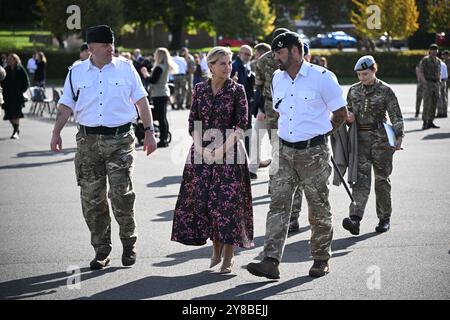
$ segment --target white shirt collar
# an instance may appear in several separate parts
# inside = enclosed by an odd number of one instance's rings
[[[295,81],[299,76],[300,75],[304,77],[307,77],[309,68],[310,68],[311,64],[305,60],[303,60],[303,62],[299,71],[296,76],[294,80]],[[284,71],[284,76],[291,81],[293,80],[291,78],[287,71]]]
[[[117,57],[113,57],[111,63],[108,64],[103,67],[104,68],[110,65],[117,67],[119,59]],[[86,60],[88,60],[87,68],[88,70],[93,68],[97,68],[98,69],[92,62],[91,57],[90,57]]]

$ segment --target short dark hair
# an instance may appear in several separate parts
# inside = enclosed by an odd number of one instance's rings
[[[269,44],[265,43],[258,43],[254,48],[258,53],[262,55],[263,54],[269,51],[271,51],[271,48]]]

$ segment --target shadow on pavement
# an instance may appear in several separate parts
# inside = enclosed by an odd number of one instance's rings
[[[422,138],[422,140],[434,140],[449,139],[450,137],[450,133],[438,133],[434,134],[428,135]]]
[[[194,300],[230,300],[234,299],[243,300],[261,300],[266,298],[275,296],[292,288],[296,288],[295,292],[309,291],[310,289],[298,290],[298,287],[314,280],[314,279],[308,276],[304,276],[296,278],[283,282],[273,281],[267,280],[259,282],[243,284],[219,293],[204,296],[193,299]],[[259,288],[274,283],[279,283],[263,289]],[[262,280],[266,278],[258,278]]]
[[[37,157],[52,156],[65,155],[76,152],[77,148],[66,148],[68,149],[64,149],[60,152],[54,152],[50,150],[32,151],[18,153],[16,156],[17,158],[28,157]]]
[[[176,184],[180,184],[182,179],[182,176],[167,176],[169,177],[164,177],[161,179],[157,181],[147,184],[147,187],[152,188],[156,188],[165,187],[169,185]]]
[[[106,290],[89,297],[79,298],[82,299],[101,299],[119,299],[134,300],[156,298],[161,296],[184,291],[210,284],[228,280],[236,275],[223,275],[209,271],[203,271],[199,273],[180,276],[169,277],[167,276],[151,276],[134,281],[112,289]]]
[[[212,253],[212,242],[208,241],[205,245],[192,250],[180,252],[172,254],[166,256],[166,258],[171,258],[172,260],[167,261],[163,261],[153,264],[153,266],[158,267],[163,267],[172,266],[176,265],[181,264],[187,261],[191,261],[195,259],[203,259],[207,258],[209,259]],[[262,246],[264,242],[264,236],[254,238],[255,247],[251,248],[253,249],[257,247]],[[241,251],[245,251],[250,249],[236,248],[234,252],[235,256],[239,256]],[[207,266],[209,262],[205,262],[205,269]]]
[[[163,222],[172,221],[173,219],[174,210],[170,210],[163,212],[158,214],[158,215],[160,218],[150,220],[150,221],[155,222]]]
[[[9,169],[21,169],[33,167],[37,167],[51,165],[59,164],[67,162],[73,162],[74,160],[74,158],[69,158],[71,159],[66,159],[50,162],[27,163],[25,164],[14,164],[10,165],[0,166],[0,170]]]
[[[68,283],[68,277],[73,275],[66,272],[59,272],[57,273],[49,274],[14,280],[0,283],[0,299],[11,300],[30,298],[41,296],[50,295],[57,292],[57,289],[61,287],[66,287]],[[103,270],[93,271],[86,267],[80,269],[80,276],[81,282],[104,275],[125,268],[123,267],[110,267]]]

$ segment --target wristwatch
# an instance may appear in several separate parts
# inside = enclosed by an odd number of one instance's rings
[[[152,126],[147,126],[149,127],[145,127],[144,130],[145,131],[154,131],[154,127]]]

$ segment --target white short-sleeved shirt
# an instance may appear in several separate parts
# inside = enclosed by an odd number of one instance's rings
[[[330,119],[331,112],[335,111],[342,107],[346,106],[346,100],[343,96],[343,91],[338,82],[336,77],[333,73],[322,67],[303,61],[302,65],[294,80],[292,79],[286,71],[276,70],[273,76],[272,85],[273,109],[280,114],[278,122],[278,134],[281,139],[290,142],[306,141],[318,135],[325,134],[332,130]]]
[[[441,80],[445,80],[448,79],[448,71],[447,66],[442,60],[441,63]]]
[[[131,61],[121,57],[117,58],[113,57],[112,62],[100,69],[93,65],[90,59],[75,64],[71,67],[73,91],[76,95],[79,89],[79,96],[78,101],[74,101],[68,74],[66,78],[62,95],[58,103],[66,106],[72,109],[75,121],[84,126],[95,127],[99,126],[114,127],[120,126],[133,121],[137,118],[137,113],[134,104],[142,98],[147,96],[147,93],[143,86],[140,78]]]
[[[187,70],[187,63],[185,59],[183,57],[179,56],[175,56],[174,55],[173,60],[178,66],[178,72],[175,74],[186,74]]]

